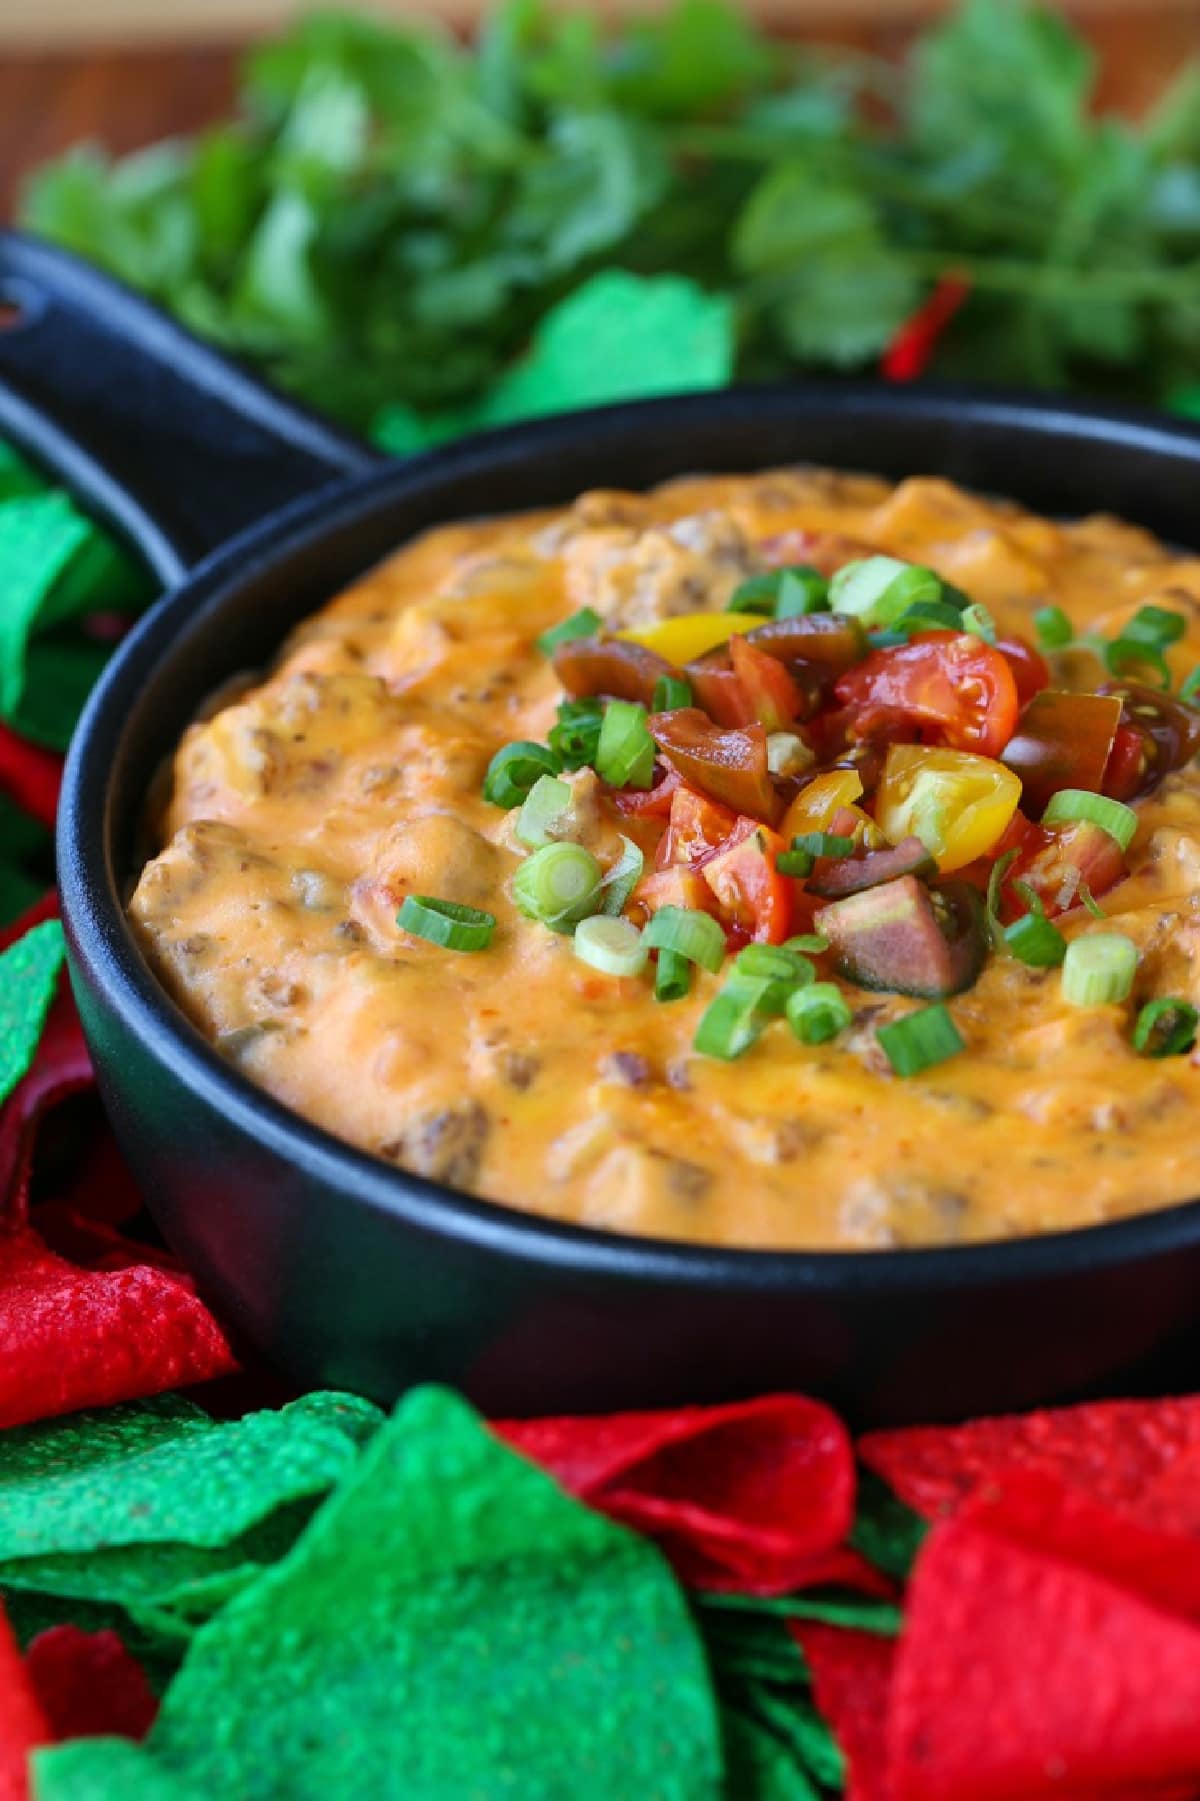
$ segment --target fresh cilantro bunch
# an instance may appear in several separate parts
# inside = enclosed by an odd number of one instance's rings
[[[917,42],[905,66],[773,42],[722,0],[688,0],[608,37],[587,13],[552,13],[538,0],[509,0],[468,48],[424,25],[390,26],[338,12],[312,16],[247,60],[237,120],[116,162],[85,146],[38,172],[24,195],[23,222],[97,260],[163,302],[203,335],[258,362],[276,381],[401,451],[473,427],[573,404],[820,368],[869,366],[943,274],[965,278],[970,296],[938,347],[938,372],[1168,396],[1200,369],[1200,69],[1186,70],[1142,126],[1092,114],[1093,63],[1083,43],[1057,15],[1019,0],[972,0]]]

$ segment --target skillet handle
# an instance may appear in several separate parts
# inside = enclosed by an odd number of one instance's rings
[[[82,503],[106,518],[147,560],[166,585],[174,584],[202,557],[269,513],[332,483],[377,467],[382,459],[340,430],[278,394],[196,338],[134,292],[69,253],[26,235],[0,230],[0,432],[73,490]]]

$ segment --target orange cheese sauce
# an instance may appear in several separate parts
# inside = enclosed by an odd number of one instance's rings
[[[795,530],[821,531],[931,566],[991,610],[1001,628],[1033,637],[1032,614],[1050,602],[1107,636],[1149,601],[1185,614],[1189,632],[1168,654],[1177,679],[1200,660],[1200,559],[1174,556],[1140,530],[1105,517],[1061,526],[927,478],[898,485],[804,469],[748,477],[684,479],[649,495],[587,494],[571,510],[440,528],[402,550],[295,631],[268,679],[187,732],[178,752],[157,855],[141,875],[129,913],[159,976],[195,1023],[250,1079],[334,1134],[395,1163],[521,1209],[624,1232],[755,1247],[890,1247],[1005,1237],[1112,1219],[1200,1195],[1200,1058],[1142,1059],[1129,1048],[1130,1019],[1144,1000],[1165,993],[1200,1002],[1200,773],[1193,764],[1141,804],[1128,877],[1104,898],[1113,926],[1140,945],[1139,976],[1129,1004],[1081,1011],[1062,1001],[1059,972],[992,958],[976,988],[948,1003],[967,1047],[961,1056],[907,1081],[891,1074],[875,1029],[920,1003],[848,989],[855,1024],[834,1043],[805,1048],[780,1020],[736,1063],[708,1061],[691,1049],[697,1021],[720,981],[701,972],[687,1001],[657,1005],[649,977],[613,979],[586,968],[565,938],[518,914],[508,894],[518,859],[509,817],[481,799],[481,781],[492,753],[511,738],[545,739],[561,691],[534,638],[578,608],[591,605],[613,629],[725,605],[736,584],[761,565],[760,545]],[[407,893],[432,894],[490,910],[499,921],[491,949],[475,955],[440,950],[400,931],[395,913]],[[1096,926],[1081,912],[1062,921],[1068,937]]]

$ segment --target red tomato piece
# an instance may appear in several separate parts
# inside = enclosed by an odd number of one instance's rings
[[[913,730],[931,734],[930,742],[995,757],[1011,738],[1019,710],[1017,685],[1010,665],[1000,651],[970,635],[945,630],[917,634],[906,644],[877,650],[840,678],[835,689],[838,700],[858,713],[852,729],[859,738],[872,735],[872,718],[902,716]]]
[[[1103,794],[1122,801],[1131,800],[1144,790],[1148,765],[1147,742],[1141,731],[1129,724],[1121,724],[1117,728],[1103,775]]]
[[[1034,828],[1003,882],[1001,916],[1005,922],[1028,910],[1028,902],[1013,885],[1018,881],[1026,885],[1039,897],[1047,915],[1052,918],[1081,904],[1079,891],[1085,886],[1096,899],[1113,887],[1126,873],[1125,856],[1116,840],[1099,826],[1087,821],[1077,821],[1061,826],[1053,825]]]
[[[699,872],[681,864],[676,864],[645,876],[638,882],[632,897],[650,915],[664,907],[670,906],[703,911],[716,917],[718,909],[714,893]]]
[[[720,729],[699,708],[690,707],[651,715],[647,724],[665,759],[677,770],[685,782],[737,812],[774,822],[783,810],[783,801],[772,784],[768,767],[765,729],[757,723],[740,729]]]
[[[715,897],[723,917],[758,942],[781,944],[790,934],[792,927],[794,886],[791,879],[779,873],[775,862],[780,851],[786,848],[782,837],[752,818],[741,818],[726,843],[702,865],[700,873]]]
[[[1008,662],[1017,685],[1019,704],[1023,707],[1038,693],[1050,686],[1051,673],[1045,660],[1037,650],[1024,639],[1016,635],[999,639],[996,646]]]
[[[657,855],[658,867],[665,868],[673,864],[698,865],[723,844],[737,826],[737,815],[686,784],[680,784],[673,795],[667,831],[660,842]]]
[[[675,793],[681,785],[681,777],[674,767],[667,765],[659,768],[659,778],[650,790],[623,789],[608,789],[607,796],[619,812],[627,816],[651,818],[668,816]]]
[[[1001,760],[1023,780],[1023,806],[1039,816],[1057,789],[1070,787],[1099,793],[1121,715],[1121,703],[1115,695],[1084,694],[1048,689],[1038,694],[1022,711],[1016,730],[1003,749]]]
[[[732,666],[745,695],[752,716],[770,732],[787,731],[804,711],[804,698],[792,677],[782,662],[751,644],[745,637],[735,635],[730,641]]]

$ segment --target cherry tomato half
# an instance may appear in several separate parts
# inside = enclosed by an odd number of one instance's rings
[[[667,831],[659,844],[656,861],[660,869],[676,864],[695,866],[705,860],[727,840],[737,825],[737,815],[686,784],[681,784],[673,794]]]
[[[996,647],[1010,664],[1017,687],[1019,703],[1023,708],[1037,693],[1050,686],[1051,677],[1049,666],[1039,652],[1023,638],[1015,635],[998,639]]]
[[[1038,827],[1019,852],[1003,883],[1001,917],[1007,920],[1029,910],[1027,901],[1014,886],[1017,881],[1027,885],[1039,896],[1048,917],[1054,917],[1081,904],[1080,891],[1084,886],[1098,899],[1126,874],[1125,856],[1116,840],[1099,826],[1089,821],[1077,821],[1061,826]]]
[[[766,731],[758,723],[739,729],[721,729],[697,708],[680,708],[650,716],[647,724],[663,755],[687,784],[739,813],[774,822],[782,810],[782,803],[771,781],[767,761]]]
[[[777,871],[776,858],[786,847],[784,839],[752,818],[741,818],[724,846],[704,863],[700,872],[716,899],[723,918],[757,941],[776,944],[784,942],[792,930],[794,882]]]
[[[937,743],[994,757],[1008,743],[1017,720],[1019,706],[1017,685],[1011,667],[1000,651],[970,635],[943,630],[915,635],[907,644],[877,650],[839,679],[835,693],[844,706],[856,710],[853,730],[858,737],[872,736],[872,717],[903,718],[911,729],[931,733]]]
[[[746,637],[734,637],[729,646],[733,670],[746,698],[751,718],[762,724],[768,732],[787,731],[805,711],[804,697],[783,663],[763,650],[756,648]]]
[[[1100,692],[1121,699],[1121,711],[1117,739],[1130,730],[1141,738],[1140,778],[1133,787],[1133,749],[1127,748],[1119,761],[1116,741],[1104,781],[1104,792],[1125,800],[1141,797],[1153,790],[1166,775],[1188,763],[1200,750],[1200,712],[1156,690],[1132,683],[1107,683]],[[1125,783],[1124,790],[1109,783]]]
[[[1003,749],[1002,761],[1022,779],[1025,810],[1040,816],[1054,792],[1063,787],[1100,791],[1120,717],[1120,703],[1112,696],[1048,689],[1038,694],[1023,710],[1015,732]]]

